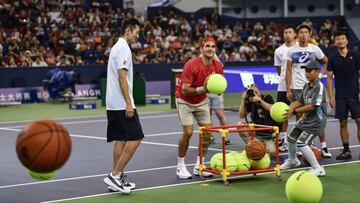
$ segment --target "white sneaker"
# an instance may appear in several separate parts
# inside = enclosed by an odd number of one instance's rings
[[[332,154],[330,153],[326,147],[324,148],[322,148],[321,151],[321,156],[325,158],[332,158]]]
[[[131,191],[130,187],[127,187],[124,183],[121,176],[116,175],[118,176],[111,176],[111,174],[104,178],[104,182],[109,186],[110,186],[117,191],[119,191],[126,194],[129,194]]]
[[[317,168],[313,169],[313,168],[308,171],[312,173],[316,176],[321,177],[326,175],[326,174],[325,170],[323,166],[319,167],[321,168]]]
[[[192,176],[188,171],[186,167],[187,166],[177,166],[177,168],[176,175],[181,179],[191,179],[192,177]]]
[[[196,176],[199,176],[200,174],[200,172],[198,166],[195,166],[193,170],[193,174]],[[203,171],[203,177],[213,177],[213,174],[209,172],[205,171]]]
[[[300,166],[301,164],[300,160],[296,158],[295,161],[295,163],[291,163],[290,160],[291,159],[286,159],[284,163],[280,166],[280,170],[288,170],[288,169]]]

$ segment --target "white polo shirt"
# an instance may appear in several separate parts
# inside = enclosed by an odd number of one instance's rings
[[[278,87],[277,91],[286,91],[286,84],[285,77],[286,73],[287,55],[288,51],[292,48],[291,47],[287,47],[286,44],[283,44],[275,50],[274,57],[274,66],[280,66],[281,68],[280,76],[279,81]]]
[[[106,110],[126,110],[126,103],[120,87],[118,71],[120,69],[127,69],[126,82],[127,80],[129,94],[133,108],[136,108],[134,103],[133,94],[133,69],[132,54],[130,48],[128,44],[124,38],[120,38],[117,42],[112,48],[109,56],[107,70],[107,76],[106,99]]]
[[[301,47],[297,44],[294,45],[288,52],[287,56],[287,60],[292,61],[293,63],[292,70],[291,89],[302,90],[304,86],[308,81],[305,74],[305,70],[299,67],[303,66],[312,60],[319,60],[323,58],[325,56],[322,50],[317,46],[309,43],[307,47]]]

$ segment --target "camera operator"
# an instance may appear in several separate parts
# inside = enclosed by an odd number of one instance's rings
[[[262,95],[260,91],[256,85],[254,84],[248,86],[246,91],[242,95],[242,99],[239,110],[240,119],[245,119],[247,123],[252,123],[261,125],[278,126],[280,125],[270,117],[270,109],[274,101],[272,95]],[[274,133],[271,131],[256,131],[255,135],[258,139],[262,140],[266,145],[267,152],[274,154],[275,152]],[[249,133],[239,133],[244,142],[248,143],[250,139]],[[248,120],[248,114],[251,120]]]

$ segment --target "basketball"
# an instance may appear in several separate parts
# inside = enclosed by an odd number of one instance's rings
[[[289,110],[289,106],[286,103],[282,102],[277,102],[273,104],[270,110],[270,115],[273,120],[279,123],[281,123],[287,120],[287,118],[283,115]]]
[[[222,94],[226,89],[227,87],[227,82],[224,76],[220,74],[211,74],[208,79],[207,81],[206,88],[210,93],[218,95]]]
[[[261,141],[257,139],[253,139],[255,140],[251,140],[248,144],[247,143],[245,149],[247,157],[252,160],[259,160],[263,158],[266,152],[266,148],[265,144]]]
[[[320,152],[316,147],[312,146],[310,147],[314,154],[318,162],[321,160],[321,154]],[[306,158],[304,157],[306,156],[301,156],[303,157],[303,161],[306,165],[310,166],[310,165]]]
[[[285,190],[287,198],[291,203],[316,203],[320,202],[321,198],[322,198],[323,190],[322,184],[319,178],[317,177],[312,173],[308,171],[298,171],[290,176],[286,183]]]
[[[55,171],[61,167],[67,160],[71,152],[71,140],[68,131],[60,124],[53,120],[39,120],[32,122],[25,126],[19,134],[16,141],[16,149],[17,155],[20,161],[25,167],[34,172],[41,173],[47,173]]]

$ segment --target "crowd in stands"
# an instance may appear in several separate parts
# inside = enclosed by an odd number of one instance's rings
[[[66,0],[62,1],[52,0],[47,1],[33,0],[0,0],[0,67],[28,67],[106,64],[111,48],[119,36],[119,28],[123,19],[129,16],[135,16],[133,10],[124,10],[114,9],[108,0],[88,1],[87,6],[80,0]],[[232,62],[249,61],[272,61],[274,51],[282,42],[282,29],[284,25],[273,22],[265,25],[260,22],[253,24],[239,21],[232,25],[220,25],[217,10],[214,9],[213,14],[196,20],[193,14],[187,19],[172,12],[165,14],[160,10],[152,21],[146,19],[142,16],[137,16],[141,22],[143,33],[138,43],[130,45],[134,52],[134,63],[182,63],[193,57],[198,55],[202,40],[208,36],[214,36],[218,42],[218,55],[226,61]],[[317,40],[321,48],[326,48],[333,45],[333,34],[338,28],[338,23],[327,20],[318,29],[313,31],[313,38]],[[307,19],[303,22],[312,25],[311,20]]]

